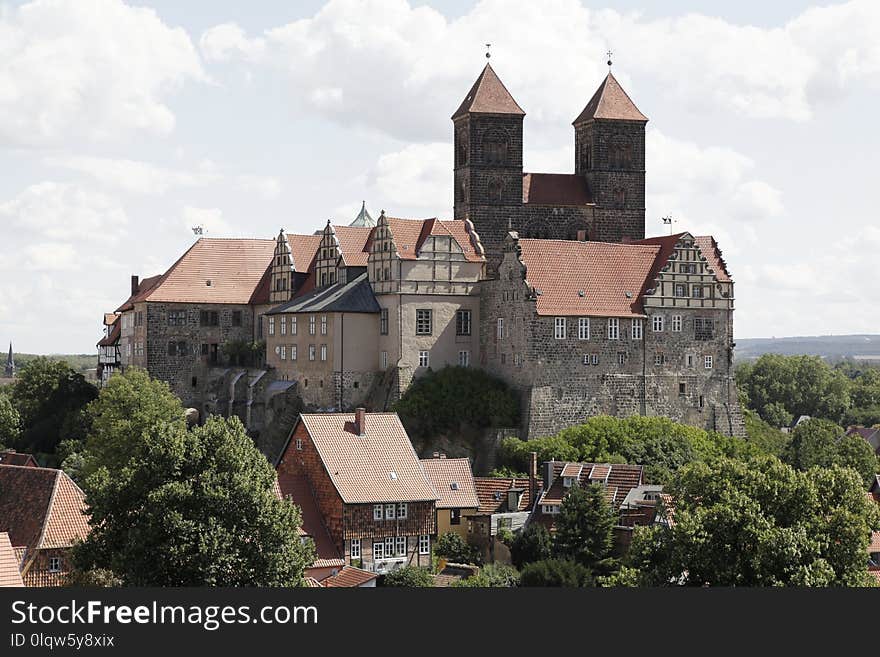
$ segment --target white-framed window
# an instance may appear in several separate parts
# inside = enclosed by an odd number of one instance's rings
[[[689,369],[690,368],[694,367],[694,358],[693,354],[687,354],[686,357],[686,365]]]
[[[380,351],[380,369],[383,370],[387,369],[388,363],[388,351]]]
[[[619,325],[619,318],[609,318],[608,323],[608,339],[614,340],[618,340],[620,336]]]
[[[385,554],[384,547],[384,542],[380,540],[374,541],[372,546],[373,552],[373,560],[379,560],[384,559]]]
[[[401,519],[407,519],[408,507],[407,503],[397,503],[397,517]]]
[[[664,317],[661,315],[654,315],[652,318],[652,330],[655,332],[662,332],[664,329]]]
[[[315,335],[316,325],[316,319],[314,315],[309,316],[309,334],[311,335]]]
[[[407,550],[407,536],[397,536],[395,542],[395,556],[406,556]]]
[[[554,321],[554,335],[555,339],[565,339],[567,334],[566,327],[566,317],[556,317]]]
[[[456,312],[456,335],[461,336],[471,336],[471,310],[467,309],[461,309]]]
[[[326,335],[327,333],[327,316],[322,314],[321,319],[321,335]]]
[[[275,317],[269,317],[268,326],[268,333],[271,337],[271,335],[275,335]]]
[[[470,357],[470,352],[466,350],[461,350],[458,354],[458,362],[459,366],[465,367],[469,367]]]
[[[416,309],[416,335],[432,335],[432,311],[429,309]]]
[[[61,561],[60,557],[50,557],[49,564],[49,571],[54,573],[61,572]]]
[[[696,285],[692,287],[692,298],[704,298],[704,290],[703,286]]]
[[[590,322],[589,318],[585,317],[579,317],[578,320],[578,340],[590,340]]]
[[[387,520],[395,518],[395,512],[396,506],[393,502],[385,505],[385,519]]]
[[[320,344],[320,351],[321,361],[326,361],[327,359],[327,346],[326,344],[322,344],[321,346]]]
[[[280,356],[281,360],[286,360],[286,346],[282,345],[280,347]]]
[[[681,332],[682,328],[682,315],[673,315],[671,318],[671,328],[672,332]]]
[[[595,366],[599,364],[599,354],[595,353],[591,355],[591,363],[594,367]]]
[[[314,344],[310,344],[312,345],[309,345],[309,360],[311,361],[315,361],[316,359],[316,347]]]
[[[350,544],[350,559],[361,559],[361,539],[351,539]]]
[[[618,352],[617,356],[618,364],[622,366],[623,365],[625,365],[626,361],[626,353],[624,352]]]
[[[287,324],[287,320],[286,316],[282,315],[280,319],[280,334],[282,335],[286,335]]]
[[[499,340],[503,339],[504,327],[504,318],[498,318],[496,324],[496,338]]]
[[[291,344],[290,347],[291,358],[292,362],[297,360],[297,355],[298,351],[297,346],[296,344]]]
[[[290,331],[291,335],[297,335],[298,331],[298,321],[297,316],[293,315],[290,319]]]
[[[633,319],[631,329],[631,336],[633,340],[639,340],[643,339],[643,319]]]
[[[303,450],[303,442],[301,438],[297,438],[296,441],[296,448],[299,452]]]
[[[420,555],[426,555],[430,554],[430,535],[420,535],[418,542],[418,551]]]
[[[707,354],[704,358],[704,365],[705,369],[712,369],[713,367],[713,356]]]
[[[383,504],[374,504],[373,511],[373,520],[383,520]]]
[[[425,350],[419,350],[419,367],[429,367],[429,351]]]
[[[385,537],[385,554],[386,558],[390,558],[394,556],[395,552],[395,537]]]

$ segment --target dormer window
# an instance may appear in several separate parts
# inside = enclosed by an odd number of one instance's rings
[[[564,487],[568,488],[572,487],[574,479],[573,477],[564,477],[563,479],[563,483]]]

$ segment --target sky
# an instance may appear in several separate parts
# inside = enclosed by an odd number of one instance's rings
[[[572,122],[606,74],[606,51],[612,50],[615,75],[648,119],[646,234],[664,234],[661,216],[675,217],[674,230],[716,235],[736,284],[735,337],[876,333],[880,312],[875,282],[880,230],[876,209],[878,133],[874,117],[880,84],[880,1],[862,0],[822,4],[789,0],[767,2],[592,2],[585,0],[408,2],[404,0],[344,0],[289,2],[278,0],[39,0],[0,3],[0,341],[26,353],[90,353],[100,336],[102,313],[115,309],[128,295],[130,275],[148,276],[164,272],[195,239],[191,228],[200,224],[211,237],[273,237],[279,231],[312,233],[331,220],[348,224],[365,201],[373,216],[452,217],[452,114],[485,64],[485,44],[491,43],[492,65],[525,112],[523,165],[527,171],[573,171]]]

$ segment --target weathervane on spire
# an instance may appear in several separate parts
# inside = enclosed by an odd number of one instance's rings
[[[491,43],[486,43],[486,48],[487,50],[485,56],[488,59],[486,60],[490,59],[491,55],[490,49],[491,47]]]
[[[607,64],[609,68],[609,70],[612,66],[613,61],[612,60],[613,52],[610,48],[607,52],[607,58],[608,56]]]
[[[662,223],[667,226],[670,236],[672,233],[672,224],[678,222],[671,216],[666,216],[661,218]]]

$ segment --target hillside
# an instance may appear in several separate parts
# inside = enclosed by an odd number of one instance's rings
[[[51,354],[45,356],[53,360],[64,360],[76,371],[83,372],[95,368],[97,364],[97,358],[96,354]],[[14,353],[14,357],[17,368],[23,367],[27,362],[37,357],[37,354]],[[2,361],[5,363],[5,356]]]
[[[756,358],[767,353],[773,353],[785,355],[817,355],[832,361],[847,358],[876,361],[880,362],[880,335],[866,335],[816,336],[736,339],[736,348],[735,355],[738,360],[747,360]]]

